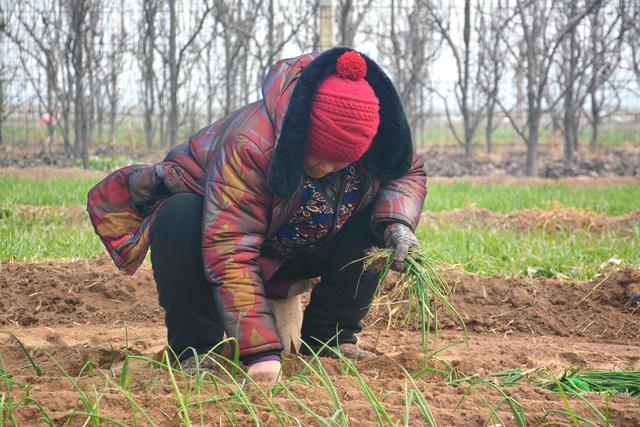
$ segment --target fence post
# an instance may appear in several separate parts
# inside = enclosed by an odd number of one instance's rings
[[[334,46],[333,23],[333,4],[332,0],[320,0],[319,7],[319,15],[320,19],[319,28],[319,44],[322,51],[330,49]]]

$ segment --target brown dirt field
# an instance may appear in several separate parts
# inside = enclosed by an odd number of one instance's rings
[[[77,225],[85,222],[90,225],[90,221],[86,210],[86,206],[82,205],[57,206],[51,205],[4,205],[0,204],[0,215],[4,209],[5,210],[16,214],[29,220],[35,219],[43,215],[52,215],[56,216],[66,225]]]
[[[118,273],[106,257],[95,260],[29,263],[7,262],[0,263],[0,329],[19,336],[42,369],[42,376],[36,376],[15,340],[0,333],[0,367],[13,375],[12,381],[30,384],[29,395],[43,405],[55,424],[82,425],[86,417],[68,418],[72,410],[85,411],[77,399],[83,389],[91,396],[101,395],[100,414],[132,425],[134,412],[125,395],[117,390],[114,366],[128,353],[153,358],[164,348],[165,336],[162,311],[158,306],[152,274],[146,263],[134,277]],[[640,369],[640,303],[627,304],[627,297],[640,292],[640,271],[627,268],[584,283],[545,279],[512,279],[479,276],[453,270],[445,273],[453,291],[451,300],[468,322],[470,354],[463,344],[454,345],[437,356],[451,363],[460,375],[484,375],[510,369],[546,369],[557,374],[574,364],[589,369]],[[365,381],[380,398],[393,421],[400,422],[404,418],[406,377],[402,368],[412,371],[422,362],[419,333],[388,314],[395,307],[382,294],[370,314],[360,340],[364,347],[380,353],[382,357],[356,364]],[[490,418],[490,407],[502,398],[490,387],[447,386],[437,374],[427,374],[415,380],[440,425],[481,425]],[[182,424],[180,410],[167,374],[144,363],[132,363],[131,397],[142,406],[156,424],[170,426]],[[352,375],[346,374],[338,362],[327,358],[323,360],[353,426],[373,424],[371,406]],[[504,389],[524,406],[528,423],[535,425],[547,411],[564,409],[560,395],[528,384]],[[608,409],[612,425],[640,425],[639,400],[620,395],[609,398]],[[295,382],[289,388],[303,403],[326,416],[331,416],[330,396],[317,385]],[[448,317],[443,317],[437,349],[462,340],[461,327]],[[273,399],[306,423],[318,424],[282,392]],[[33,404],[14,410],[19,425],[36,425],[40,413]],[[228,424],[223,405],[207,404],[204,424]],[[595,415],[575,397],[569,401],[575,413],[597,422]],[[82,374],[75,384],[60,371],[62,367],[75,379],[88,359],[95,365],[94,377]],[[292,356],[285,361],[285,377],[303,368],[302,362]],[[507,426],[516,424],[506,405],[497,411]],[[590,393],[589,400],[604,412],[604,397]],[[240,424],[253,424],[247,412],[236,408]],[[264,412],[260,416],[266,425],[275,424],[274,416]],[[412,425],[421,425],[416,408],[411,411]],[[189,413],[196,424],[200,415],[195,405]],[[14,385],[14,396],[25,396]],[[0,395],[6,387],[0,380]],[[128,346],[125,340],[125,322],[128,336]],[[394,286],[390,279],[387,290]]]
[[[640,178],[629,176],[608,176],[592,177],[588,176],[566,177],[555,179],[536,177],[522,177],[498,175],[490,175],[488,176],[475,176],[445,177],[435,176],[429,178],[429,183],[450,184],[461,181],[467,181],[479,184],[497,184],[522,185],[537,184],[560,183],[572,187],[583,188],[581,187],[602,188],[613,186],[640,184]]]
[[[14,176],[22,178],[42,179],[49,178],[94,178],[98,180],[104,178],[107,173],[103,171],[93,170],[86,170],[81,168],[71,167],[40,166],[40,167],[21,168],[15,167],[8,167],[0,168],[0,175],[7,176]]]
[[[487,209],[474,206],[468,206],[463,208],[442,212],[424,212],[421,218],[420,225],[453,223],[458,225],[477,226],[482,226],[494,228],[513,229],[526,233],[536,230],[543,230],[550,233],[561,231],[580,229],[585,231],[597,233],[608,231],[619,231],[635,235],[634,227],[640,226],[640,211],[618,216],[594,213],[588,210],[572,208],[556,207],[552,210],[547,210],[536,208],[526,209],[507,214],[497,213]],[[57,206],[17,205],[0,206],[0,210],[7,209],[21,216],[28,218],[35,218],[45,214],[58,216],[62,222],[68,225],[74,225],[85,222],[90,223],[84,205]]]
[[[547,178],[533,177],[521,177],[496,175],[489,176],[435,177],[428,178],[430,183],[440,183],[445,184],[460,181],[471,181],[480,184],[542,184],[551,182],[564,184],[577,187],[595,187],[599,188],[611,186],[640,184],[640,178],[629,176],[606,176],[592,177],[588,176],[566,177],[551,180]],[[12,167],[0,167],[0,176],[12,176],[37,179],[50,178],[74,178],[83,177],[101,179],[107,175],[106,171],[92,170],[85,170],[80,168],[70,167],[41,166],[24,168]]]
[[[509,229],[514,229],[524,232],[530,232],[536,230],[543,230],[549,232],[580,229],[591,232],[599,232],[615,230],[635,234],[633,227],[640,225],[640,211],[618,216],[613,216],[602,214],[598,214],[582,209],[557,207],[552,210],[545,210],[537,208],[526,209],[507,214],[496,213],[490,210],[473,206],[443,212],[423,212],[420,225],[451,223],[465,225],[473,225]]]

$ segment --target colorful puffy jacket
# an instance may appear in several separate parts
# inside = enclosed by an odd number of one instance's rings
[[[132,275],[142,262],[150,244],[150,231],[157,207],[169,193],[190,192],[204,196],[203,229],[203,258],[206,277],[213,286],[216,303],[227,334],[238,339],[241,358],[282,349],[273,316],[266,304],[265,297],[285,297],[287,288],[268,281],[285,260],[261,254],[262,243],[297,210],[302,188],[308,119],[315,93],[321,81],[333,71],[337,58],[348,49],[335,48],[320,54],[309,54],[279,61],[271,67],[262,88],[263,98],[200,130],[185,143],[173,149],[161,164],[130,166],[114,172],[93,188],[88,195],[88,212],[95,229],[118,267]],[[413,228],[417,226],[426,193],[426,177],[422,163],[413,152],[410,129],[395,87],[377,64],[364,55],[368,68],[367,79],[380,101],[380,126],[370,149],[358,163],[363,171],[361,197],[356,211],[373,202],[372,226],[375,230],[383,222],[402,222]],[[160,195],[157,189],[162,182],[164,191]]]

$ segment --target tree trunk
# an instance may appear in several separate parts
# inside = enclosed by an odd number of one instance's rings
[[[527,143],[526,166],[526,170],[527,176],[534,177],[532,176],[537,176],[537,142],[533,143]]]
[[[472,156],[472,142],[470,138],[466,135],[465,136],[465,160],[470,160]]]
[[[527,137],[525,141],[527,146],[526,165],[526,170],[527,176],[537,176],[537,150],[539,142],[539,132],[541,116],[542,115],[541,108],[537,107],[541,102],[541,101],[536,102],[536,96],[533,90],[534,86],[534,81],[532,75],[532,70],[528,70],[528,105],[529,109],[528,114],[528,118],[529,122],[527,127],[528,133]]]
[[[537,150],[539,142],[539,129],[541,116],[541,112],[538,108],[529,112],[528,137],[526,141],[527,148],[526,165],[526,172],[528,176],[537,176]]]
[[[83,94],[82,102],[86,110],[83,115],[86,122],[86,136],[90,139],[93,135],[93,131],[95,119],[95,105],[97,100],[100,96],[96,93],[97,91],[94,73],[94,65],[92,47],[87,47],[85,52],[86,56],[86,63],[88,87],[90,97],[88,103]],[[94,37],[88,33],[93,30],[87,30],[87,34],[83,36],[92,40],[86,42],[88,46],[93,44],[92,37]],[[83,154],[84,152],[84,146],[83,148]]]
[[[143,52],[144,58],[143,57],[144,98],[144,119],[145,147],[151,151],[153,144],[153,138],[155,134],[153,120],[155,101],[155,86],[153,66],[154,66],[154,55],[156,35],[155,28],[156,6],[150,0],[145,0],[144,5],[144,21]]]
[[[103,143],[104,139],[104,118],[105,114],[104,95],[101,89],[98,83],[94,89],[96,93],[92,92],[96,97],[95,102],[95,123],[97,127],[97,140]]]
[[[178,112],[178,102],[177,98],[178,86],[178,67],[176,55],[176,42],[177,22],[176,9],[175,4],[176,0],[169,0],[170,14],[169,54],[169,64],[170,102],[168,122],[169,140],[170,147],[176,146],[177,142]]]
[[[597,94],[595,90],[592,90],[591,97],[591,110],[592,114],[591,121],[592,132],[591,139],[588,147],[592,150],[596,149],[600,144],[600,124],[601,120],[599,103],[597,98]]]
[[[160,143],[163,148],[167,148],[168,146],[168,142],[166,124],[166,113],[164,109],[162,109],[159,113],[157,118],[159,127],[159,131]]]
[[[487,109],[487,115],[485,132],[486,144],[486,153],[491,155],[492,151],[492,144],[493,128],[494,112],[495,104],[494,102],[490,102]]]
[[[49,123],[47,123],[47,144],[46,149],[47,153],[51,153],[53,146],[55,135],[55,126],[53,116]],[[57,121],[57,117],[55,117],[56,122]]]
[[[46,70],[47,78],[47,104],[46,108],[49,115],[49,120],[47,124],[47,145],[46,149],[49,154],[51,151],[53,146],[55,131],[55,124],[59,119],[55,106],[55,88],[56,84],[55,81],[57,73],[54,65],[48,56]]]
[[[518,61],[516,64],[516,96],[515,115],[515,119],[518,126],[522,126],[524,122],[524,69],[522,61]],[[519,134],[516,134],[515,137],[517,141],[523,141]],[[519,47],[521,54],[524,54],[522,44]]]
[[[116,135],[115,137],[116,129],[116,123],[118,103],[116,91],[117,91],[117,82],[114,80],[112,88],[113,92],[112,93],[112,97],[110,105],[109,120],[109,142],[111,145],[115,145]]]
[[[564,148],[564,158],[566,162],[574,162],[575,142],[575,137],[573,133],[574,127],[572,121],[572,116],[571,111],[573,108],[572,101],[568,100],[567,96],[572,96],[568,94],[565,98],[565,103],[569,102],[569,105],[565,104],[564,119],[564,137],[565,141]],[[572,92],[570,88],[571,84],[568,84],[566,91],[568,93]]]
[[[70,116],[71,107],[73,102],[73,85],[72,62],[72,58],[69,53],[66,57],[65,72],[66,70],[66,89],[64,97],[65,102],[64,102],[62,114],[63,122],[62,126],[63,132],[63,136],[64,150],[66,154],[71,154],[73,149],[70,138],[71,129]]]
[[[144,123],[145,141],[145,145],[148,150],[151,150],[153,146],[153,137],[154,133],[153,124],[153,112],[146,108],[144,114]]]
[[[84,91],[84,82],[82,76],[77,75],[76,78],[74,116],[75,144],[76,150],[76,157],[81,157],[83,168],[88,169],[88,155],[87,132],[87,117],[85,108]],[[82,53],[80,52],[77,58],[82,60]]]
[[[87,11],[86,10],[87,4],[82,1],[72,5],[72,18],[73,44],[72,61],[74,72],[73,78],[75,83],[74,106],[75,153],[76,157],[81,157],[83,168],[87,169],[89,165],[88,160],[87,110],[85,100],[85,54],[84,47],[88,31],[84,28]]]
[[[3,144],[3,135],[2,131],[4,123],[5,115],[5,102],[4,83],[2,78],[0,78],[0,146],[4,145]]]
[[[471,113],[469,105],[469,95],[470,85],[469,81],[470,75],[470,53],[471,51],[470,44],[471,22],[470,9],[471,0],[465,0],[464,13],[464,26],[463,30],[464,50],[464,79],[462,87],[462,111],[464,126],[465,160],[470,160],[472,153],[472,148],[473,130],[471,127]]]
[[[212,54],[213,44],[211,44],[207,47],[206,54],[206,61],[207,61],[205,70],[207,79],[206,81],[207,87],[206,103],[207,111],[207,123],[212,123],[213,119],[213,107],[215,92],[215,85],[213,81],[214,76],[211,70],[211,66],[213,59]]]

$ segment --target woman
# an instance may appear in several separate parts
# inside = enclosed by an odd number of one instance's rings
[[[263,86],[263,99],[244,107],[194,134],[188,142],[173,149],[161,163],[153,166],[130,166],[115,172],[89,191],[88,208],[95,229],[118,267],[132,275],[143,260],[149,247],[160,303],[165,310],[169,346],[184,358],[183,365],[194,364],[188,347],[205,354],[221,340],[224,333],[238,340],[241,360],[248,365],[248,374],[257,381],[275,382],[279,373],[282,345],[265,298],[286,298],[291,284],[301,279],[321,276],[303,316],[302,339],[316,350],[324,344],[337,346],[348,358],[365,359],[376,356],[358,347],[356,335],[376,291],[378,273],[363,272],[361,259],[369,247],[382,244],[395,249],[395,258],[399,266],[409,250],[419,245],[414,235],[426,194],[426,178],[422,164],[413,151],[410,129],[394,86],[378,65],[365,56],[345,47],[280,61],[270,68]]]

